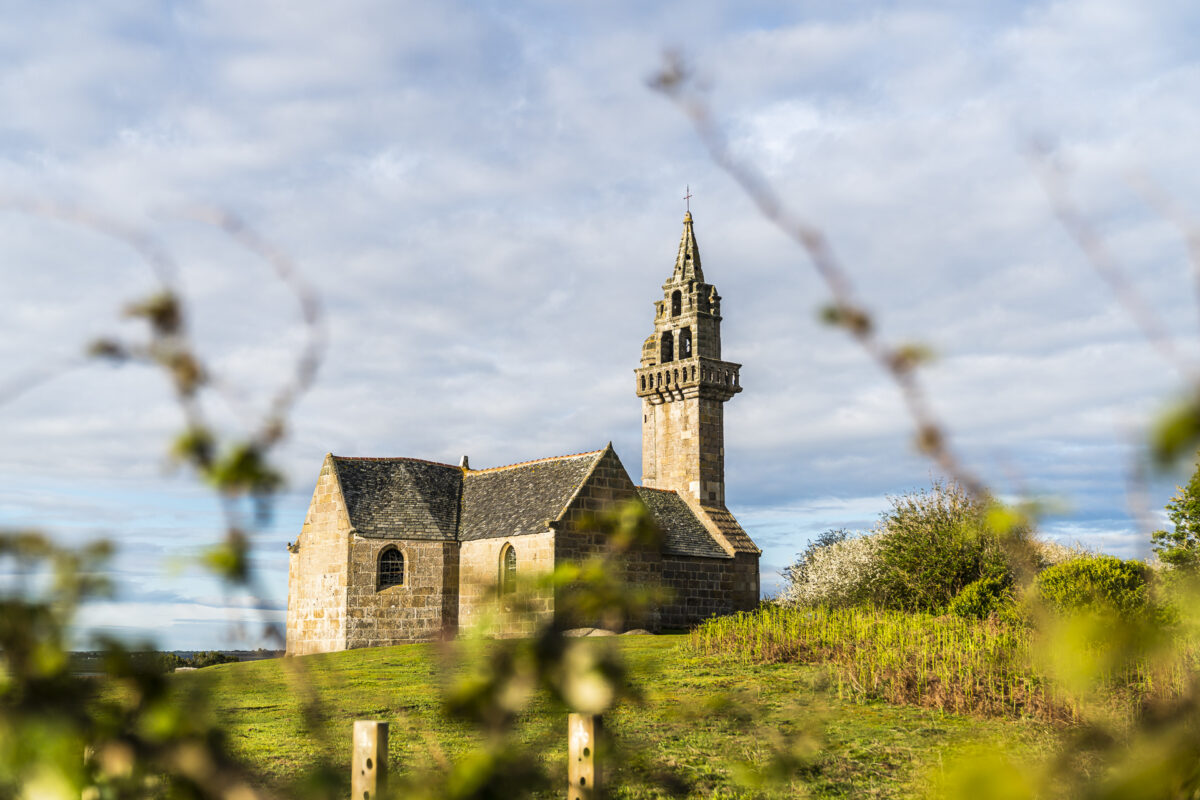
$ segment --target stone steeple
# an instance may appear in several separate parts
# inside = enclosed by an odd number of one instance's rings
[[[673,273],[663,286],[664,298],[655,303],[654,333],[643,343],[641,365],[635,372],[636,394],[643,399],[643,486],[680,492],[707,506],[724,507],[723,404],[741,389],[738,364],[721,360],[721,298],[713,285],[705,284],[690,210],[684,218],[684,227]]]
[[[690,211],[685,214],[683,232],[676,261],[672,280],[678,282],[697,281],[702,283],[704,279],[701,267],[700,255],[693,229],[693,223]]]

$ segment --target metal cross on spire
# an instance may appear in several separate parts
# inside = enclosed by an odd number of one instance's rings
[[[685,185],[685,194],[686,210],[690,215],[690,199],[693,195],[690,191],[690,185]]]

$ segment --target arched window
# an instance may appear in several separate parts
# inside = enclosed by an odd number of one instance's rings
[[[380,589],[404,584],[404,555],[394,547],[390,547],[381,553],[379,558],[378,585]]]
[[[660,363],[667,363],[674,360],[673,345],[673,336],[671,331],[665,331],[662,335],[660,349]]]
[[[517,564],[515,549],[509,544],[505,544],[501,550],[499,564],[499,577],[498,586],[500,596],[504,596],[514,594],[516,590]]]
[[[679,349],[679,358],[682,359],[690,358],[692,354],[692,337],[690,328],[685,327],[680,330]]]
[[[681,291],[677,290],[671,294],[671,315],[674,317],[680,315],[682,308],[682,298]]]

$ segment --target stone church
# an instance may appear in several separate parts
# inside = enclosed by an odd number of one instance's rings
[[[725,506],[723,405],[741,390],[738,364],[721,360],[721,296],[705,281],[689,210],[672,273],[655,305],[654,333],[645,340],[635,378],[635,392],[642,400],[642,485],[635,484],[611,445],[592,452],[482,469],[415,459],[326,456],[298,540],[289,546],[287,653],[302,654],[434,639],[480,622],[497,597],[513,591],[517,580],[596,553],[605,545],[596,533],[579,530],[586,515],[634,498],[646,505],[663,533],[660,552],[631,554],[625,578],[664,587],[669,598],[645,624],[656,629],[688,627],[710,616],[754,608],[759,598],[759,550]],[[537,613],[564,625],[573,621],[556,619],[554,596],[536,599]]]

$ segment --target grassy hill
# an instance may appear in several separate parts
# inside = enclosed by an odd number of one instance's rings
[[[737,781],[748,765],[761,768],[771,757],[771,744],[787,739],[804,758],[778,793],[790,797],[804,786],[814,797],[891,797],[924,796],[930,778],[946,763],[981,749],[993,750],[1000,739],[1021,758],[1043,756],[1053,745],[1053,730],[1041,723],[972,718],[917,708],[842,700],[824,683],[822,668],[793,663],[741,666],[719,656],[692,656],[683,636],[641,636],[597,641],[598,646],[620,646],[644,695],[641,702],[622,705],[607,716],[609,728],[632,756],[622,758],[611,780],[617,797],[652,796],[635,785],[638,771],[650,763],[668,767],[686,782],[693,797],[750,797]],[[348,789],[350,732],[353,719],[379,719],[391,722],[390,751],[392,769],[396,774],[465,755],[476,743],[474,731],[442,715],[439,689],[457,670],[435,644],[418,644],[297,658],[217,666],[172,678],[183,691],[204,686],[210,694],[210,708],[227,725],[236,752],[285,784],[323,756],[342,766]],[[544,748],[547,764],[565,766],[565,720],[562,710],[537,701],[516,732],[524,740]],[[321,697],[323,710],[307,731],[299,687],[308,684]]]

